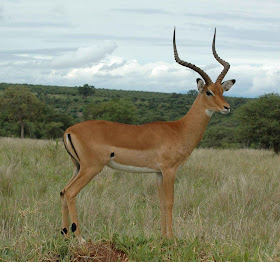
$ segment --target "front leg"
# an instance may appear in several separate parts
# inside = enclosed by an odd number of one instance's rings
[[[160,172],[158,173],[157,174],[157,185],[159,197],[160,202],[160,206],[161,224],[161,231],[163,236],[166,237],[166,216],[165,199],[163,185],[163,176],[161,172]]]
[[[167,239],[171,239],[173,238],[172,219],[172,214],[174,199],[174,186],[176,173],[176,169],[172,168],[168,168],[166,169],[162,169],[163,179],[163,190],[165,205],[166,218],[167,234]]]

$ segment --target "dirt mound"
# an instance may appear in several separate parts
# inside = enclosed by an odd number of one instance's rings
[[[129,261],[126,255],[123,251],[117,249],[109,242],[99,242],[95,243],[89,242],[87,243],[81,247],[79,247],[75,250],[74,251],[71,256],[71,261],[77,261],[79,262],[84,261],[105,262],[118,262]]]

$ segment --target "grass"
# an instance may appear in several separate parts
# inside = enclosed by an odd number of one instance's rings
[[[193,153],[186,164],[178,171],[175,188],[174,223],[174,232],[176,237],[173,242],[162,239],[160,235],[160,216],[155,174],[137,174],[123,173],[106,168],[77,196],[77,206],[83,237],[95,243],[102,241],[113,243],[116,248],[125,252],[131,261],[280,261],[280,181],[279,177],[280,157],[270,151],[250,150],[231,150],[197,149]],[[0,138],[0,261],[70,261],[77,250],[77,241],[73,238],[67,241],[60,236],[61,216],[59,192],[70,179],[72,172],[72,164],[61,142],[5,138]]]

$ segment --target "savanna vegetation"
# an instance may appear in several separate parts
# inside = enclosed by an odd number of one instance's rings
[[[226,97],[232,109],[230,115],[213,114],[203,140],[177,175],[175,186],[174,227],[175,239],[170,242],[161,238],[159,204],[154,175],[144,174],[130,174],[105,168],[77,197],[82,232],[88,241],[88,245],[80,248],[72,236],[68,241],[60,235],[61,217],[59,192],[69,180],[72,173],[72,163],[64,148],[60,138],[67,127],[81,121],[92,119],[101,119],[133,124],[140,124],[153,121],[172,121],[180,118],[189,110],[197,94],[197,90],[192,90],[186,94],[175,94],[99,89],[86,84],[80,87],[63,87],[8,84],[2,83],[0,87],[0,261],[115,261],[127,258],[132,261],[280,261],[280,187],[279,172],[280,160],[279,155],[280,127],[280,96],[276,94],[268,94],[255,99]]]
[[[271,151],[247,149],[200,149],[195,150],[188,161],[180,170],[177,176],[175,186],[174,225],[175,240],[170,242],[161,239],[159,202],[156,187],[156,179],[154,174],[135,174],[119,172],[106,168],[78,195],[77,202],[82,231],[85,238],[95,243],[114,243],[115,248],[126,253],[130,261],[280,261],[280,210],[279,199],[280,185],[279,174],[280,158]],[[0,138],[0,203],[1,207],[0,218],[0,261],[90,261],[87,248],[78,248],[75,239],[66,240],[60,235],[61,217],[59,192],[69,180],[72,172],[72,163],[61,142],[38,140],[7,138]]]

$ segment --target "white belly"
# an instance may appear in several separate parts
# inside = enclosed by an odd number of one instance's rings
[[[140,173],[152,173],[159,172],[159,170],[151,169],[152,168],[140,167],[124,165],[120,164],[116,162],[111,159],[106,165],[114,169],[127,172]]]

